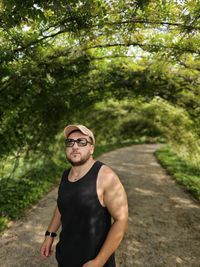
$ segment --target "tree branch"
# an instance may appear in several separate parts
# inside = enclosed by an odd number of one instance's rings
[[[177,49],[181,51],[180,47],[176,46],[173,46],[169,47],[159,44],[160,45],[148,44],[143,44],[135,42],[130,42],[132,43],[116,43],[108,44],[96,45],[84,48],[81,50],[86,51],[92,49],[100,48],[117,47],[125,47],[134,46],[138,46],[142,48],[146,48],[145,47],[153,52],[155,52],[151,50],[156,50],[160,48],[165,48],[163,49],[169,50],[173,49],[177,50]],[[200,54],[200,50],[194,50],[189,48],[185,48],[184,47],[183,52],[187,52],[191,53]]]
[[[107,23],[111,25],[118,24],[118,25],[125,24],[136,23],[145,24],[158,25],[175,26],[185,29],[190,30],[200,30],[200,27],[195,27],[191,25],[187,25],[179,23],[174,22],[158,21],[153,21],[136,19],[132,19],[130,20],[122,21],[118,21],[110,23]]]

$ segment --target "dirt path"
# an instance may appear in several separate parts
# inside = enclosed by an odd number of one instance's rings
[[[187,194],[167,175],[156,161],[152,153],[157,149],[158,145],[138,145],[119,149],[113,152],[107,153],[100,157],[101,160],[111,166],[119,175],[127,191],[129,203],[129,229],[124,240],[117,252],[117,267],[124,267],[200,267],[200,205],[197,203]],[[56,267],[56,263],[54,257],[46,261],[40,258],[39,253],[40,245],[43,239],[43,234],[49,222],[50,217],[55,205],[57,189],[51,192],[35,207],[30,211],[24,219],[17,222],[1,237],[0,246],[0,267]]]

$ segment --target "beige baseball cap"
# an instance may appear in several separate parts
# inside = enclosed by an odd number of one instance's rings
[[[72,131],[77,130],[78,130],[84,134],[88,136],[92,139],[93,143],[94,144],[95,144],[95,140],[93,132],[85,126],[83,125],[69,125],[65,127],[64,130],[64,135],[66,139]]]

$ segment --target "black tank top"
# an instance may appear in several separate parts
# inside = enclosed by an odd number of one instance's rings
[[[56,258],[60,267],[82,267],[83,264],[90,260],[94,259],[97,255],[105,240],[108,232],[111,226],[111,217],[107,209],[100,204],[98,197],[96,188],[97,176],[100,169],[103,163],[96,161],[89,171],[82,178],[75,182],[70,182],[68,179],[69,170],[64,171],[58,192],[58,197],[57,201],[59,212],[60,210],[62,229],[60,235],[60,239],[56,247]],[[103,267],[115,267],[114,253]]]

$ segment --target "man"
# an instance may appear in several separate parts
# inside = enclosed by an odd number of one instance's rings
[[[52,220],[44,236],[46,236],[41,248],[41,255],[46,258],[52,254],[51,248],[58,229],[62,226],[59,242],[56,247],[56,258],[58,262],[58,267],[116,267],[115,262],[114,253],[121,241],[127,228],[128,214],[128,208],[126,194],[122,185],[116,173],[110,168],[99,161],[95,161],[92,155],[94,151],[95,139],[92,131],[82,125],[69,125],[64,130],[66,149],[66,157],[73,167],[64,171],[58,192],[57,205]],[[113,223],[111,222],[112,217]]]

